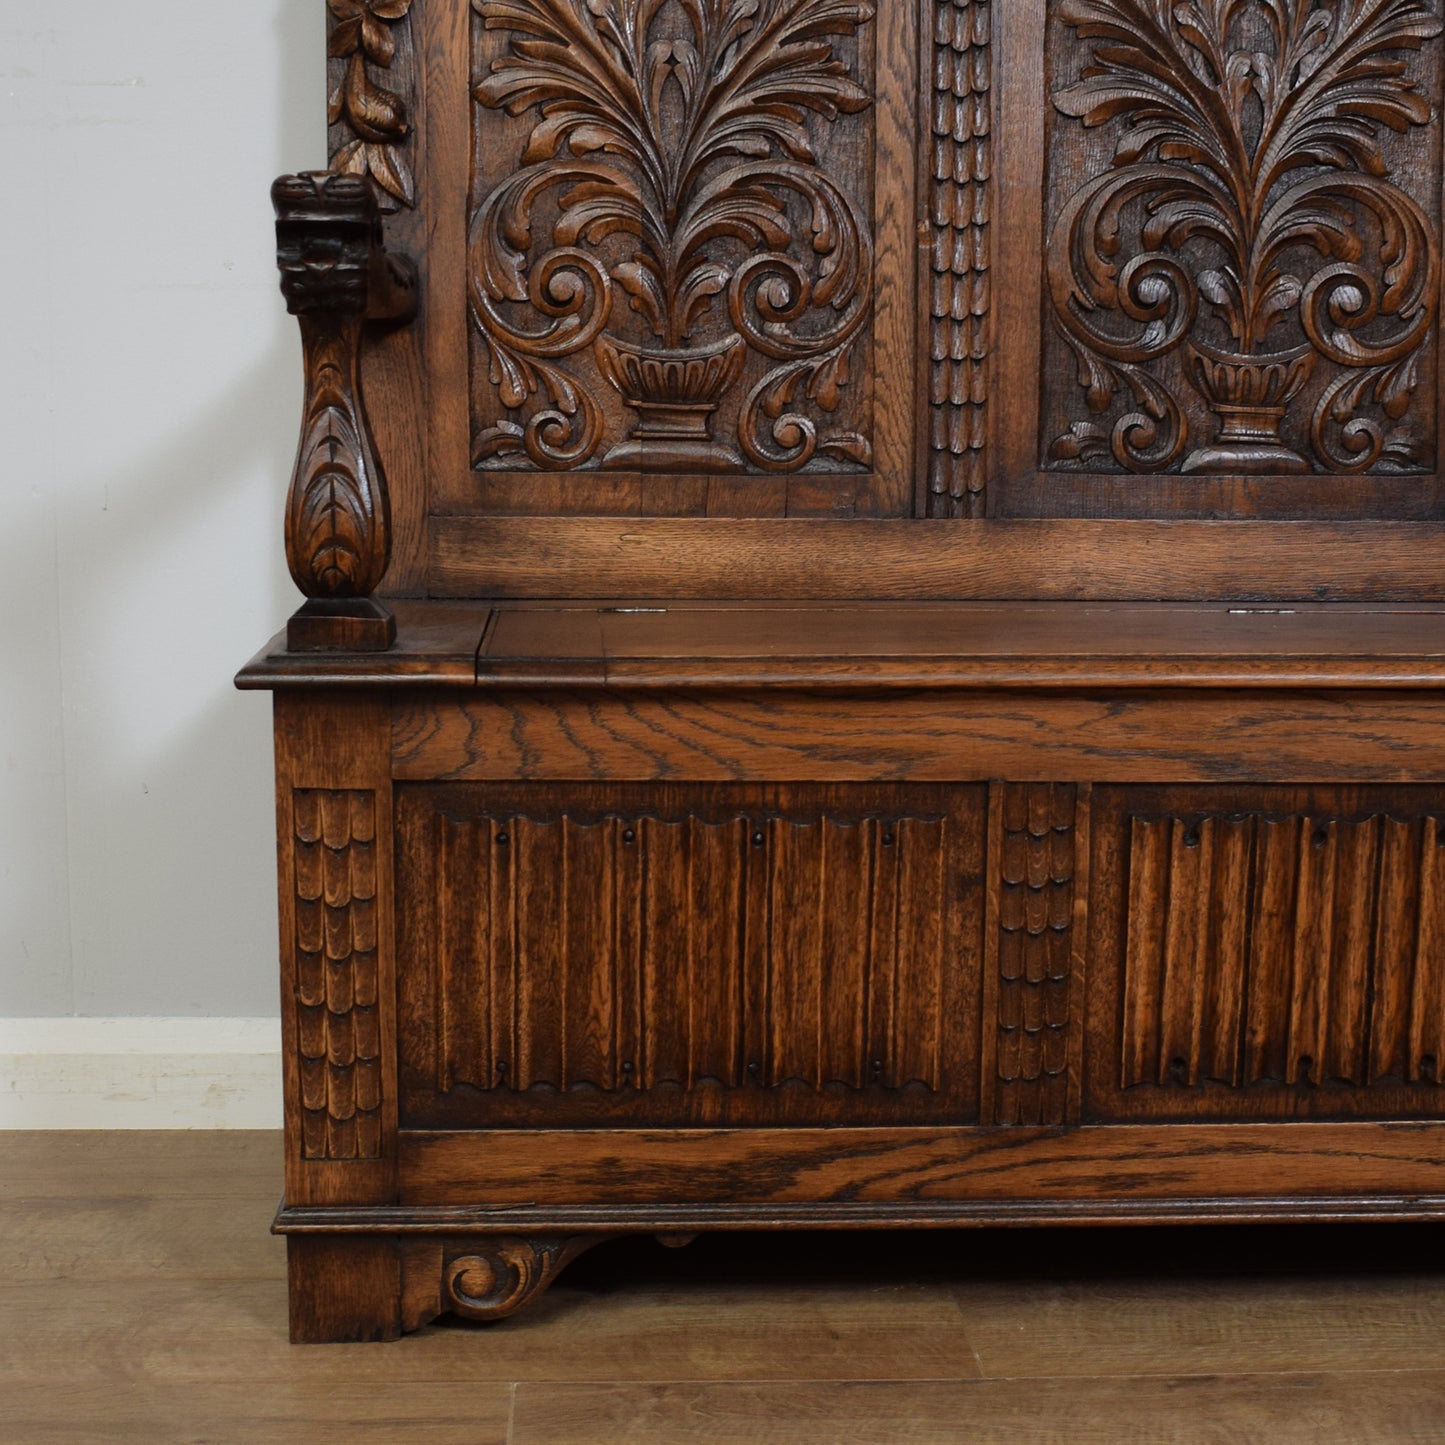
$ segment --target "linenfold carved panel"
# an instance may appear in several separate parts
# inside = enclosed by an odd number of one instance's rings
[[[989,376],[990,229],[992,194],[992,0],[936,0],[934,12],[930,219],[930,358],[928,515],[943,518],[983,516],[988,464],[987,411]]]
[[[359,1161],[381,1157],[381,1050],[378,1000],[377,875],[375,853],[376,799],[372,791],[301,789],[292,791],[293,845],[296,923],[294,971],[303,1158]]]
[[[691,473],[867,472],[871,464],[871,312],[873,301],[873,8],[862,0],[473,0],[477,121],[469,258],[475,466],[507,470],[603,468]]]
[[[1074,785],[1038,783],[1002,787],[998,872],[997,1124],[1059,1124],[1067,1121],[1071,1032],[1079,1027],[1072,1003],[1074,884],[1076,865],[1075,820],[1078,790]]]
[[[436,1030],[437,1088],[626,1090],[713,1081],[726,1087],[940,1085],[938,1010],[947,949],[939,930],[947,822],[937,818],[793,821],[780,819],[535,818],[512,815],[469,820],[438,817],[436,882],[440,907]]]
[[[593,785],[404,784],[397,796],[399,1015],[402,1120],[408,1128],[521,1127],[564,1120],[575,1127],[825,1125],[866,1121],[883,1104],[911,1123],[963,1122],[977,1119],[987,791],[983,785]]]
[[[1051,6],[1043,405],[1040,442],[1044,468],[1215,474],[1422,472],[1436,467],[1436,359],[1439,286],[1441,24],[1435,0],[1061,0]]]
[[[1256,1085],[1427,1085],[1441,1082],[1445,1065],[1445,818],[1378,815],[1348,821],[1324,815],[1134,816],[1130,826],[1129,892],[1119,1084],[1122,1089],[1198,1089],[1214,1084],[1237,1090]]]

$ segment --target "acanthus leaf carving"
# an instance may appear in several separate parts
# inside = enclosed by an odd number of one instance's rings
[[[1114,139],[1112,162],[1068,193],[1050,229],[1046,280],[1055,332],[1069,350],[1089,410],[1048,441],[1048,464],[1103,469],[1239,474],[1424,470],[1432,464],[1433,420],[1410,409],[1438,312],[1439,239],[1413,189],[1439,190],[1408,138],[1432,118],[1427,92],[1438,88],[1439,57],[1410,61],[1441,33],[1441,22],[1426,0],[1229,0],[1179,4],[1158,0],[1062,0],[1058,17],[1084,47],[1083,70],[1051,92],[1054,111]],[[1055,119],[1055,160],[1077,163],[1078,132]]]
[[[395,85],[398,49],[396,26],[408,20],[412,0],[327,0],[330,17],[328,56],[333,68],[328,110],[329,124],[343,129],[343,137],[333,150],[332,170],[370,178],[381,194],[410,207],[415,204],[415,183],[405,149],[412,122],[406,95],[375,78],[379,71]]]
[[[868,109],[871,97],[836,54],[836,38],[853,36],[874,17],[871,4],[847,0],[472,0],[486,30],[504,32],[507,43],[473,91],[480,106],[531,119],[518,168],[492,186],[475,210],[471,230],[471,304],[494,397],[502,411],[480,427],[474,446],[476,465],[705,471],[796,471],[821,454],[867,467],[872,449],[860,430],[826,425],[842,404],[850,362],[871,310],[873,256],[868,224],[856,200],[826,172],[808,118],[832,122]],[[625,437],[605,421],[618,405],[592,388],[613,392],[632,419]],[[753,355],[766,359],[762,371],[743,372]],[[737,429],[736,440],[713,435],[723,424]]]

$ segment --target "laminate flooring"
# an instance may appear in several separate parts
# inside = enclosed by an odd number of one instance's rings
[[[445,1322],[393,1344],[292,1347],[286,1342],[285,1245],[267,1232],[280,1190],[280,1137],[272,1133],[0,1133],[0,1443],[35,1442],[463,1442],[467,1445],[632,1445],[887,1442],[1445,1442],[1445,1230],[1417,1225],[707,1235],[680,1251],[641,1238],[607,1243],[580,1259],[533,1310],[495,1327]]]

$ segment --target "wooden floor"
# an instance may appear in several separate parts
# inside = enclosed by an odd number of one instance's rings
[[[680,1252],[640,1239],[604,1245],[578,1263],[531,1314],[493,1328],[446,1323],[392,1345],[291,1348],[286,1341],[284,1246],[267,1232],[279,1191],[280,1137],[258,1133],[0,1134],[0,1442],[40,1441],[444,1442],[606,1445],[610,1442],[1110,1442],[1445,1442],[1445,1268],[1441,1231],[1421,1227],[708,1236]]]

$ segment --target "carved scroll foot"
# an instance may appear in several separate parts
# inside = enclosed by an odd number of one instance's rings
[[[507,1318],[536,1301],[568,1264],[607,1235],[504,1235],[412,1242],[403,1247],[403,1329],[419,1330],[441,1314],[450,1313],[469,1320],[491,1322]]]

